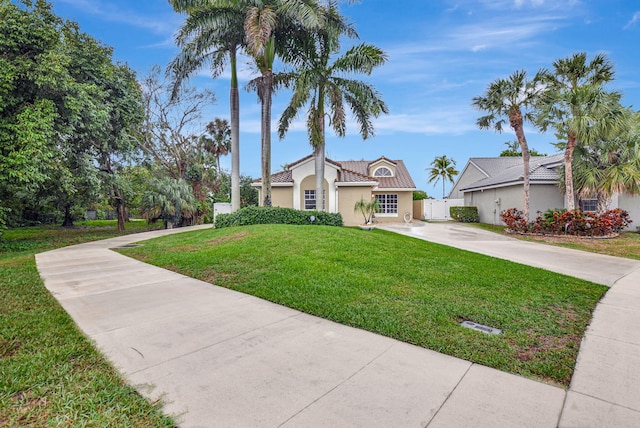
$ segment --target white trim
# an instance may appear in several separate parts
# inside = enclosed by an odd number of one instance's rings
[[[416,188],[383,188],[377,187],[372,191],[377,192],[395,192],[414,191],[418,189]]]
[[[377,186],[379,182],[335,182],[336,187],[362,187]]]
[[[375,213],[375,217],[386,218],[398,217],[398,213]]]
[[[272,183],[271,186],[274,187],[293,187],[294,185],[294,183],[288,182],[286,183]],[[263,184],[259,183],[252,183],[251,186],[254,187],[261,188]]]

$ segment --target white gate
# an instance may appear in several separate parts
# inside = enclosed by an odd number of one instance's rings
[[[214,204],[213,220],[215,224],[215,219],[218,214],[226,214],[231,213],[231,203],[222,202],[218,202]]]
[[[464,199],[423,199],[424,207],[424,211],[423,220],[449,220],[450,216],[449,209],[453,206],[464,206]]]

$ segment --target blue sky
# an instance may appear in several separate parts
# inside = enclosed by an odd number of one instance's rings
[[[623,104],[640,109],[640,0],[450,0],[362,0],[359,4],[341,4],[342,13],[355,25],[361,40],[379,46],[390,57],[387,64],[363,79],[375,85],[389,106],[390,114],[375,120],[376,137],[362,142],[353,123],[348,126],[346,139],[327,133],[327,156],[335,160],[375,159],[383,155],[388,158],[404,160],[418,188],[435,197],[441,197],[441,186],[427,183],[427,168],[435,156],[446,155],[456,161],[461,171],[469,158],[498,156],[505,142],[515,139],[511,131],[501,134],[476,128],[476,119],[482,114],[471,107],[472,98],[483,94],[488,84],[497,78],[506,77],[515,70],[524,69],[532,76],[541,67],[550,68],[553,61],[583,51],[591,56],[605,52],[615,65],[616,78],[607,88],[623,92]],[[184,19],[163,0],[53,0],[54,10],[59,16],[77,21],[83,30],[114,49],[114,58],[126,62],[142,76],[155,64],[164,66],[177,52],[172,38]],[[258,178],[260,174],[260,108],[255,94],[241,91],[241,172]],[[281,142],[274,133],[272,140],[272,171],[311,153],[304,127],[300,122]],[[205,112],[204,122],[217,117],[228,117],[228,78],[223,76],[214,81],[204,71],[191,81],[194,85],[213,89],[219,101]],[[530,146],[542,152],[555,153],[553,133],[541,134],[528,125],[525,130]],[[288,101],[289,93],[281,92],[274,99],[273,109],[274,125]],[[254,75],[248,60],[241,65],[241,85]],[[230,159],[223,159],[222,166],[229,169]],[[357,41],[345,41],[344,49]]]

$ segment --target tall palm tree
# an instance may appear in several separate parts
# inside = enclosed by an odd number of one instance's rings
[[[489,85],[484,95],[479,97],[474,97],[472,102],[473,106],[488,113],[488,114],[477,119],[477,124],[482,130],[491,128],[500,133],[504,130],[505,117],[509,121],[509,125],[514,131],[516,135],[523,161],[523,191],[524,195],[523,208],[523,217],[529,220],[530,180],[530,154],[524,130],[524,122],[533,120],[532,108],[539,99],[544,89],[540,82],[542,75],[536,75],[533,80],[528,80],[526,70],[521,70],[513,73],[506,79],[497,79]]]
[[[445,196],[445,182],[448,181],[452,183],[454,182],[454,178],[459,172],[455,168],[456,164],[455,160],[447,158],[448,157],[445,155],[435,157],[431,164],[431,168],[428,168],[429,175],[428,182],[430,183],[435,181],[437,183],[441,178],[443,185],[443,200]]]
[[[237,52],[245,46],[244,24],[249,5],[249,1],[235,0],[169,0],[175,11],[188,14],[176,37],[176,42],[182,51],[169,63],[174,79],[175,91],[179,88],[183,80],[191,76],[203,67],[208,65],[214,78],[220,75],[227,64],[231,72],[230,87],[231,155],[231,198],[232,212],[240,208],[240,161],[239,138],[239,101],[237,67]]]
[[[274,85],[273,76],[273,66],[277,56],[285,61],[292,56],[290,38],[292,31],[297,28],[305,28],[309,29],[318,27],[321,20],[321,9],[319,3],[315,0],[254,0],[247,10],[244,28],[247,43],[246,50],[254,58],[256,66],[261,75],[250,84],[247,88],[256,90],[261,103],[262,188],[261,190],[262,204],[266,206],[271,205],[271,110]]]
[[[545,72],[548,89],[537,119],[540,129],[545,131],[552,126],[558,135],[566,139],[564,158],[564,168],[565,208],[569,210],[575,210],[575,195],[573,179],[573,158],[575,149],[578,144],[587,145],[601,138],[606,138],[603,134],[621,126],[619,110],[616,106],[617,95],[608,95],[602,88],[603,84],[613,79],[613,66],[606,56],[601,54],[595,56],[591,61],[587,63],[587,54],[583,52],[553,62],[553,72]]]
[[[216,167],[218,175],[221,171],[220,162],[220,156],[225,156],[231,151],[231,129],[227,120],[219,118],[216,118],[205,126],[208,136],[204,140],[204,149],[213,155],[216,159]]]
[[[386,63],[386,56],[384,52],[372,45],[363,44],[353,47],[330,63],[331,56],[339,52],[341,35],[353,37],[357,36],[354,30],[338,12],[336,2],[329,0],[326,9],[324,25],[311,35],[310,42],[294,62],[297,69],[291,73],[279,75],[280,83],[293,88],[293,95],[289,104],[281,116],[278,129],[279,137],[283,138],[302,107],[308,104],[307,123],[310,144],[314,150],[316,209],[325,210],[325,203],[323,198],[325,161],[325,113],[330,110],[330,125],[338,136],[344,137],[346,130],[345,102],[354,114],[360,126],[360,134],[364,140],[375,134],[371,118],[388,112],[388,108],[378,93],[372,86],[357,80],[349,79],[345,76],[357,73],[370,75],[374,68]]]

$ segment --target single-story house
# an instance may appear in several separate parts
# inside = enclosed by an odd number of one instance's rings
[[[374,215],[377,222],[402,222],[406,213],[413,219],[413,191],[417,189],[405,165],[402,160],[390,160],[383,156],[373,161],[336,161],[326,158],[324,187],[325,207],[327,211],[341,214],[345,225],[354,226],[363,223],[363,216],[358,212],[354,212],[354,204],[361,199],[368,200],[375,197],[379,202],[382,210]],[[314,156],[310,155],[289,165],[288,169],[272,174],[272,205],[303,210],[312,210],[316,208]],[[257,179],[251,184],[260,191],[262,179]],[[259,199],[261,204],[263,199],[259,194]]]
[[[523,209],[523,162],[521,157],[494,157],[492,158],[470,158],[459,176],[450,193],[449,198],[464,198],[464,206],[477,206],[480,222],[497,225],[501,224],[500,213],[504,210],[511,208]],[[560,172],[564,161],[562,153],[554,155],[530,158],[530,221],[536,217],[538,211],[543,212],[549,209],[564,208],[564,194],[559,186]],[[640,221],[640,196],[622,194],[613,196],[611,208],[620,208],[629,212],[631,219],[635,222],[628,228],[634,231]],[[578,199],[576,206],[585,211],[595,211],[597,204],[596,199]]]

